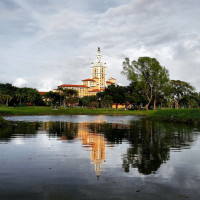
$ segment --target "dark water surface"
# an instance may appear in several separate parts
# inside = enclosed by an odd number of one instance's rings
[[[31,199],[36,200],[91,199],[126,199],[157,200],[168,199],[172,200],[177,199],[200,199],[200,129],[195,127],[191,126],[153,122],[143,118],[132,116],[25,116],[21,117],[7,117],[6,119],[12,121],[12,125],[4,129],[0,129],[0,200],[27,200]]]

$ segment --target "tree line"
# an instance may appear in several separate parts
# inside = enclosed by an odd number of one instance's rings
[[[124,105],[126,110],[126,108],[135,109],[144,109],[148,110],[149,108],[153,109],[165,107],[172,108],[177,108],[181,107],[188,108],[195,108],[200,106],[200,95],[191,84],[180,80],[170,80],[168,70],[159,63],[155,58],[145,57],[141,57],[137,60],[130,61],[129,57],[124,59],[123,65],[123,69],[121,73],[127,77],[130,82],[129,86],[112,85],[108,87],[102,92],[100,92],[93,96],[87,96],[80,98],[78,96],[78,91],[71,89],[65,89],[61,87],[58,87],[58,92],[49,91],[41,97],[39,93],[36,89],[28,88],[19,88],[15,87],[10,84],[0,84],[0,104],[5,105],[20,105],[29,103],[33,105],[50,105],[54,107],[61,106],[65,107],[86,106],[93,109],[98,107],[109,108],[114,104],[116,105],[116,109],[118,109],[118,105]]]
[[[37,90],[32,88],[26,88],[28,87],[20,88],[16,87],[11,84],[7,83],[6,84],[0,83],[0,105],[12,106],[19,105],[44,105],[44,103],[41,96]]]
[[[155,109],[158,104],[161,108],[164,103],[165,107],[175,108],[179,108],[179,106],[184,107],[198,107],[200,104],[200,95],[196,92],[194,87],[188,83],[184,81],[178,80],[170,80],[168,71],[165,67],[161,66],[159,62],[155,58],[145,57],[140,57],[137,61],[133,60],[131,62],[129,58],[125,58],[125,60],[123,63],[123,70],[121,73],[127,77],[127,79],[131,81],[130,88],[130,94],[135,95],[135,100],[134,104],[136,105],[141,102],[144,106],[147,111],[151,105]]]

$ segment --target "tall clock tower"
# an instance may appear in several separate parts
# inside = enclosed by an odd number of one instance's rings
[[[102,60],[101,51],[99,46],[98,48],[96,58],[96,59],[93,64],[92,62],[91,73],[91,78],[94,79],[94,78],[98,78],[98,84],[99,90],[102,89],[104,89],[106,86],[106,63],[103,63]]]

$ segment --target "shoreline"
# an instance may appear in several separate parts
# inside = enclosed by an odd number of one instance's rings
[[[77,107],[72,108],[68,108],[64,109],[63,107],[59,107],[58,110],[52,109],[51,107],[39,106],[33,106],[29,107],[0,107],[0,116],[16,116],[35,115],[122,115],[120,116],[129,115],[146,115],[153,111],[136,111],[130,110],[124,111],[123,109],[119,109],[117,112],[115,109],[110,108],[106,109],[102,108],[93,109]]]
[[[168,122],[173,123],[178,123],[191,124],[200,125],[200,109],[169,109],[155,110],[157,111],[151,110],[147,111],[143,110],[130,110],[124,111],[123,109],[119,109],[117,112],[115,109],[106,109],[102,108],[94,109],[76,107],[74,108],[69,108],[63,109],[65,108],[61,107],[57,110],[50,108],[52,107],[40,106],[33,106],[29,107],[0,107],[0,127],[2,125],[1,124],[5,124],[7,122],[1,116],[28,116],[34,115],[38,116],[43,115],[103,115],[124,116],[131,115],[140,116],[144,116],[151,120],[155,120]]]

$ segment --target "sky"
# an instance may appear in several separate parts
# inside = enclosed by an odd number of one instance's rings
[[[129,83],[124,75],[121,74],[122,68],[122,63],[126,57],[136,61],[139,57],[147,56],[156,58],[160,64],[168,69],[171,79],[186,81],[193,85],[199,93],[200,89],[200,0],[128,0],[0,0],[0,83],[10,83],[18,87],[31,87],[36,88],[40,91],[48,91],[53,89],[62,84],[82,84],[81,80],[91,77],[91,64],[95,59],[97,52],[97,48],[101,47],[102,58],[107,64],[107,78],[114,77],[119,85],[128,85]]]

